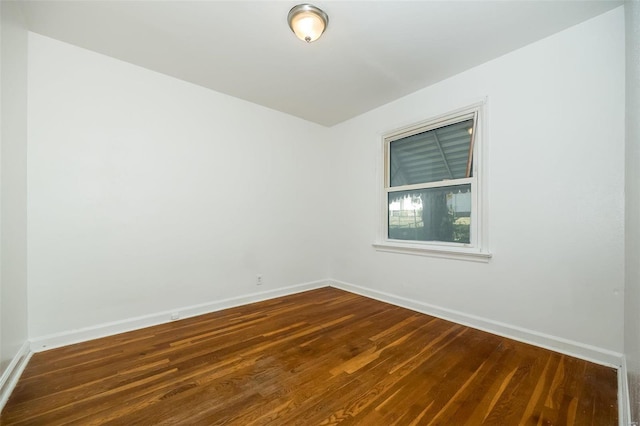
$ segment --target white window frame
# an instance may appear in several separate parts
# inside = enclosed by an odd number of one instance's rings
[[[485,102],[480,102],[439,116],[386,133],[382,137],[382,178],[380,230],[377,240],[372,246],[379,251],[484,262],[488,262],[492,255],[487,249],[485,199],[486,195],[484,158],[485,114]],[[431,241],[398,240],[388,238],[388,194],[392,192],[461,185],[471,184],[471,210],[470,243],[462,243]],[[474,117],[473,142],[473,172],[471,177],[392,187],[390,185],[390,144],[397,140],[469,119]]]

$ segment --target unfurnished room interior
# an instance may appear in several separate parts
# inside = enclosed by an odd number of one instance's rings
[[[552,1],[321,1],[310,3],[279,1],[0,1],[0,424],[7,425],[109,424],[120,425],[636,425],[640,422],[640,0]]]

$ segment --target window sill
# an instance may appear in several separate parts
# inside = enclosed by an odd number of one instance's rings
[[[374,243],[373,246],[377,251],[415,255],[441,258],[488,263],[492,256],[492,253],[475,248],[442,246],[391,242],[384,242],[380,243]]]

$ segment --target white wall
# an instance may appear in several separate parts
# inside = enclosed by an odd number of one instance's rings
[[[327,248],[322,244],[326,230],[324,127],[35,34],[29,34],[29,82],[28,212],[30,336],[34,338],[182,307],[308,282],[326,277]],[[264,286],[256,287],[256,273],[264,274]]]
[[[624,8],[620,8],[475,68],[330,129],[334,162],[332,209],[334,214],[331,276],[338,280],[475,316],[622,353],[624,232]],[[378,226],[382,133],[473,103],[488,96],[487,110],[489,247],[494,256],[488,264],[379,252],[372,248]]]
[[[27,144],[27,34],[17,2],[0,2],[1,23],[1,70],[0,89],[1,93],[0,176],[0,196],[1,200],[0,223],[1,244],[0,279],[0,373],[5,371],[8,364],[15,358],[28,337],[27,330],[27,230],[26,207],[27,176],[26,166]]]
[[[625,251],[626,255],[625,322],[624,348],[629,373],[630,395],[632,411],[632,420],[636,422],[640,421],[640,119],[640,2],[635,0],[625,2],[626,30],[626,177],[626,224]]]

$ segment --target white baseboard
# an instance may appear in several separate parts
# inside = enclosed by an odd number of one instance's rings
[[[31,356],[33,354],[30,350],[30,344],[27,340],[19,350],[17,354],[13,358],[5,370],[0,378],[0,411],[3,409],[18,381],[22,373],[26,367]]]
[[[331,286],[378,300],[457,323],[525,343],[530,344],[592,362],[620,369],[624,358],[622,354],[612,351],[531,330],[488,319],[406,298],[388,293],[375,290],[336,280],[329,280]]]
[[[631,424],[631,415],[630,398],[628,380],[628,372],[626,362],[626,357],[623,357],[622,364],[618,371],[618,390],[619,412],[619,426],[627,426]]]
[[[224,299],[191,306],[181,307],[153,314],[98,325],[75,330],[38,337],[31,339],[31,351],[39,352],[68,345],[139,329],[170,322],[172,313],[178,312],[182,319],[248,304],[328,286],[330,282],[323,280],[311,282]]]
[[[387,293],[336,280],[320,280],[311,282],[195,305],[173,309],[157,313],[44,336],[31,339],[31,351],[38,352],[72,344],[170,322],[172,313],[179,312],[181,319],[195,316],[265,300],[328,286],[332,286],[347,291],[461,324],[477,329],[593,362],[617,368],[622,368],[624,358],[622,354],[593,346],[496,321],[448,309]]]

